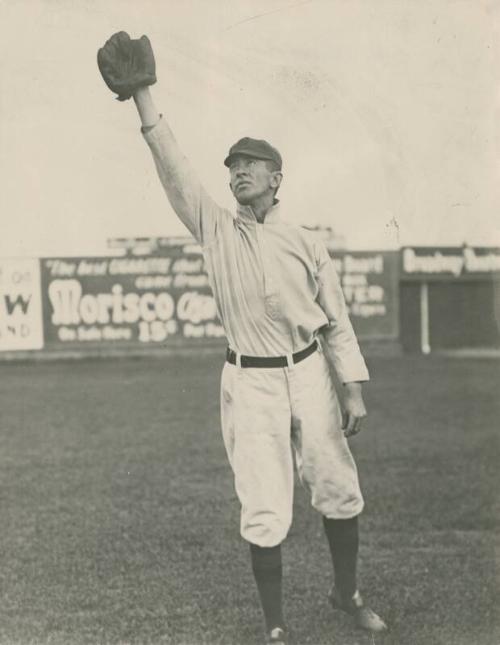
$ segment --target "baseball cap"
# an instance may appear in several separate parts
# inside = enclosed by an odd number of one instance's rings
[[[224,159],[224,166],[229,167],[234,156],[239,155],[243,155],[262,160],[270,160],[276,163],[281,171],[282,165],[282,158],[278,150],[272,146],[265,140],[254,139],[249,137],[244,137],[237,142],[230,148],[228,156]]]

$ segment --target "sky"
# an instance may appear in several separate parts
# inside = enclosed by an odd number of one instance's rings
[[[284,157],[284,178],[280,193],[283,216],[295,224],[329,226],[353,249],[397,248],[401,245],[500,245],[499,153],[500,149],[499,26],[500,2],[483,0],[63,0],[0,0],[0,130],[1,216],[0,257],[105,254],[108,237],[183,235],[186,231],[169,206],[154,169],[151,155],[139,132],[139,120],[132,101],[117,102],[99,75],[95,53],[112,33],[125,29],[134,39],[147,33],[155,51],[158,81],[151,93],[209,192],[224,206],[234,208],[223,160],[231,144],[244,135],[268,139]]]

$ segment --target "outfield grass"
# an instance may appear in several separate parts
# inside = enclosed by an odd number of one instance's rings
[[[238,536],[239,511],[219,432],[218,399],[220,356],[0,365],[0,480],[1,524],[0,557],[0,644],[108,644],[243,645],[262,642],[262,625],[245,545]],[[363,517],[360,576],[364,593],[391,625],[390,635],[374,638],[354,631],[348,617],[331,612],[324,597],[331,578],[327,547],[319,518],[310,508],[303,489],[297,488],[295,520],[284,550],[286,608],[296,643],[351,645],[496,645],[500,642],[495,537],[499,522],[499,470],[500,361],[430,357],[374,358],[370,363],[373,381],[365,390],[370,414],[362,434],[351,442],[358,462],[367,504]]]

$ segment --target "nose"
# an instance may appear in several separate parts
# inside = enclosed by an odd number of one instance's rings
[[[239,165],[236,169],[236,177],[240,177],[247,174],[247,168],[242,165]]]

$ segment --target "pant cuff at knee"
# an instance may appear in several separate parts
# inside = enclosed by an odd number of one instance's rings
[[[288,533],[290,526],[285,526],[278,522],[274,522],[269,525],[258,524],[241,526],[241,530],[240,532],[243,539],[252,544],[262,547],[273,547],[282,543],[285,539]]]
[[[360,497],[356,502],[351,504],[331,506],[327,504],[323,504],[314,506],[315,509],[328,519],[350,519],[360,514],[364,508],[364,500]]]

